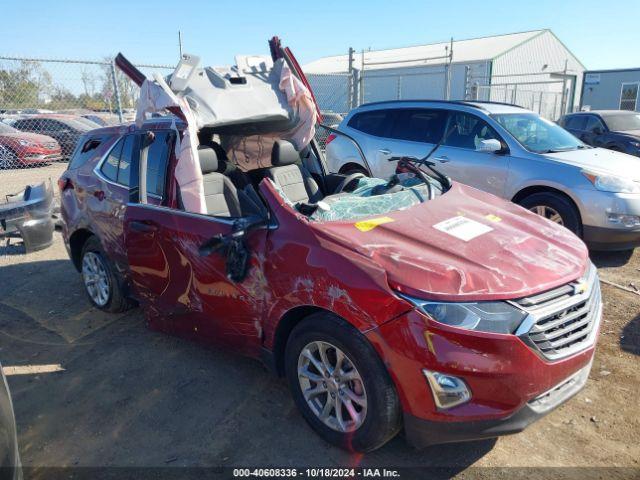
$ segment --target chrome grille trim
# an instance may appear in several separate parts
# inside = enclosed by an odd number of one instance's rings
[[[602,312],[602,305],[599,281],[596,268],[591,264],[588,271],[581,281],[565,285],[551,291],[517,300],[510,303],[529,313],[515,333],[533,349],[544,358],[550,360],[557,360],[568,356],[590,347],[594,343]],[[581,292],[581,286],[586,286],[585,290]]]

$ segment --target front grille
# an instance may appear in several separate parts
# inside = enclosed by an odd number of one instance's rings
[[[523,324],[524,331],[519,332],[521,338],[548,359],[555,360],[568,356],[590,346],[593,342],[601,311],[601,297],[599,283],[595,267],[591,266],[586,276],[582,281],[569,284],[541,294],[516,300],[515,304],[530,314]]]

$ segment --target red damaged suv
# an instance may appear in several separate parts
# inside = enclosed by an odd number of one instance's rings
[[[307,421],[325,440],[353,451],[377,449],[403,429],[410,444],[418,446],[491,437],[518,432],[574,395],[585,385],[591,365],[602,312],[598,277],[583,243],[567,230],[512,203],[447,179],[424,160],[402,159],[404,170],[388,180],[328,173],[323,156],[313,141],[300,152],[288,141],[274,140],[269,166],[241,170],[224,146],[225,135],[239,135],[239,124],[203,127],[199,132],[198,155],[203,177],[207,214],[184,211],[176,171],[175,143],[186,127],[183,121],[156,118],[143,125],[100,128],[83,136],[60,183],[65,245],[94,306],[114,313],[139,302],[151,328],[219,345],[264,361],[275,373],[286,375],[296,404]]]

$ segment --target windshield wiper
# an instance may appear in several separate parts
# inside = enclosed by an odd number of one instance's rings
[[[577,146],[579,147],[572,148],[560,149],[551,149],[543,150],[537,153],[545,154],[550,153],[559,153],[563,152],[574,151],[581,147]]]

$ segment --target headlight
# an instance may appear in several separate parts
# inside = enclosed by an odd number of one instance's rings
[[[640,182],[638,182],[621,177],[606,174],[587,171],[582,171],[583,175],[593,184],[596,189],[607,192],[618,193],[640,193]]]
[[[403,295],[403,297],[415,305],[423,312],[438,322],[455,327],[485,332],[509,334],[515,332],[527,313],[503,301],[470,303],[457,303],[431,302],[413,298]]]
[[[19,144],[23,146],[37,146],[37,144],[33,142],[25,140],[19,140]]]

